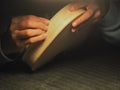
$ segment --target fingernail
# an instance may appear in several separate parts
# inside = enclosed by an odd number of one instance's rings
[[[47,36],[46,32],[45,34],[43,34],[44,37],[48,37]]]
[[[75,29],[70,30],[74,33],[75,31],[76,33],[76,29]]]
[[[45,30],[47,31],[48,30],[48,26],[45,26]]]
[[[70,7],[70,11],[73,11],[75,9],[72,7]]]
[[[72,24],[73,27],[76,27],[77,25],[76,21],[75,23],[74,21]]]
[[[48,26],[50,22],[50,21],[51,20],[47,20],[45,21]]]

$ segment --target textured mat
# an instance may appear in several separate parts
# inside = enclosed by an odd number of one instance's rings
[[[33,72],[31,72],[29,68],[24,64],[21,62],[12,63],[4,65],[0,65],[0,90],[120,90],[120,49],[116,47],[110,45],[105,42],[101,39],[97,38],[93,38],[87,41],[90,41],[88,42],[87,42],[82,46],[78,49],[75,49],[72,51],[58,55],[54,60],[46,65],[42,68],[37,71]]]

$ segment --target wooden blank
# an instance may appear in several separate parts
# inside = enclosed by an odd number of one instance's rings
[[[70,11],[69,9],[70,5],[71,4],[67,5],[59,11],[51,18],[47,33],[48,35],[46,39],[42,42],[35,43],[29,46],[25,53],[23,57],[23,61],[27,63],[32,69],[33,70],[35,70],[45,64],[49,61],[51,60],[58,54],[65,50],[70,48],[79,42],[78,39],[78,33],[76,36],[76,34],[71,32],[71,22],[79,16],[83,14],[85,11],[81,9],[76,11]]]

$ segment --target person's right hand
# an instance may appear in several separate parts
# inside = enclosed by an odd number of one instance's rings
[[[74,32],[78,29],[77,28],[81,29],[80,28],[84,29],[83,28],[89,27],[94,24],[100,20],[105,16],[108,11],[109,7],[109,1],[103,0],[76,0],[76,2],[72,3],[70,9],[72,11],[78,10],[79,9],[83,9],[83,8],[85,9],[85,13],[81,16],[76,19],[72,22],[72,32]]]
[[[48,28],[49,22],[49,20],[45,18],[40,17],[32,15],[27,15],[25,16],[20,16],[13,18],[10,26],[11,35],[13,40],[16,44],[17,46],[21,48],[26,46],[26,45],[41,41],[42,41],[47,37],[46,32]]]

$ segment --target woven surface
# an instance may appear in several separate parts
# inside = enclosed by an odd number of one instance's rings
[[[42,68],[37,71],[33,72],[31,72],[29,68],[24,64],[21,62],[12,63],[4,65],[0,65],[0,90],[120,90],[120,49],[116,47],[114,47],[106,43],[103,40],[99,39],[93,38],[87,41],[90,41],[88,42],[87,42],[82,46],[78,49],[73,50],[68,53],[61,54],[57,56],[54,60],[46,65]]]

